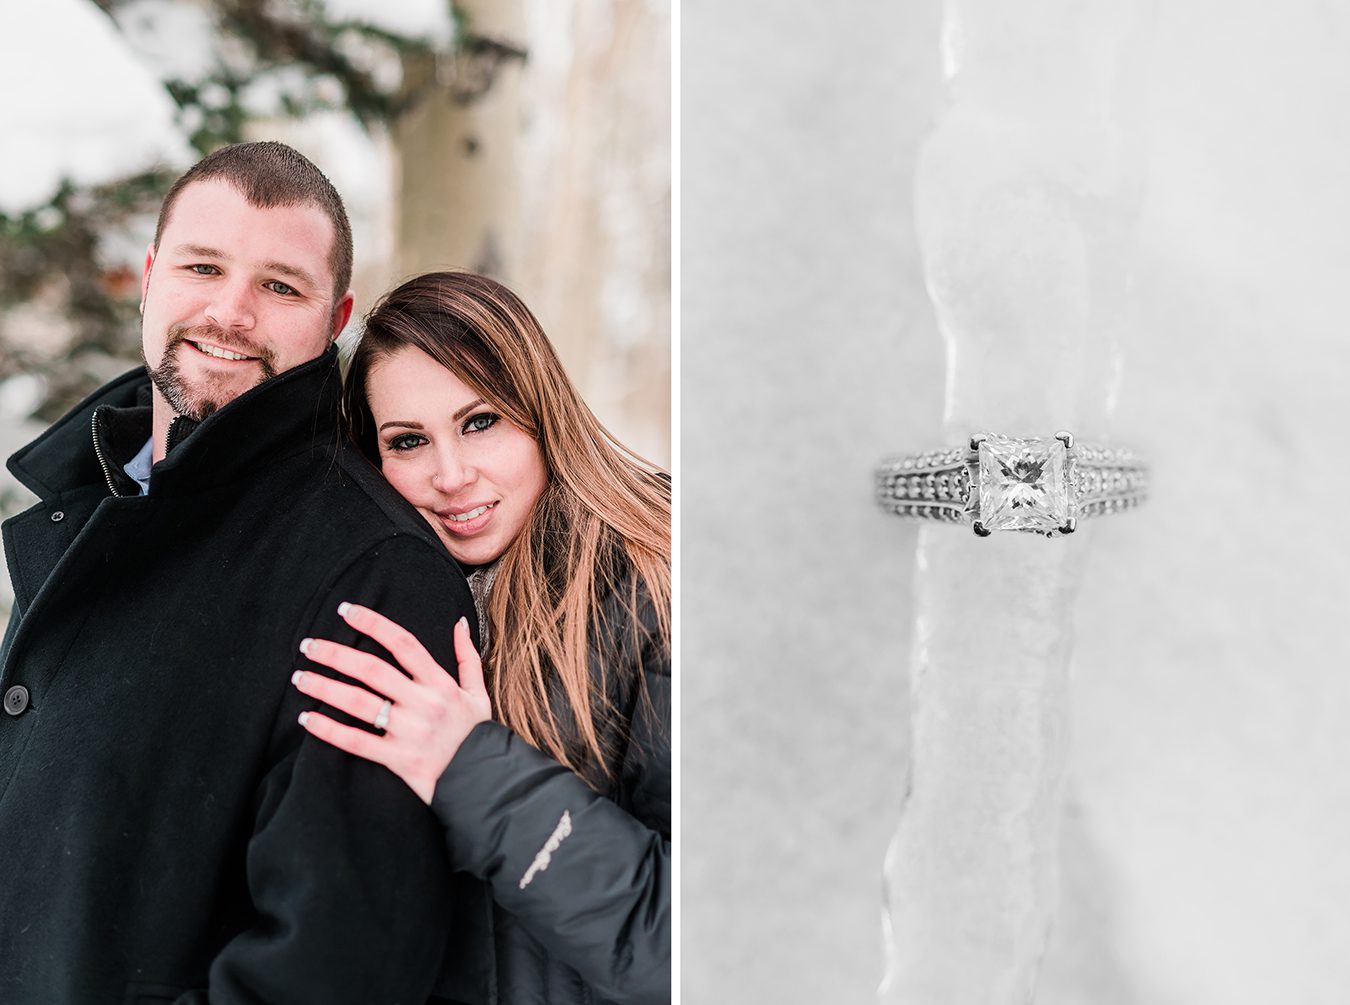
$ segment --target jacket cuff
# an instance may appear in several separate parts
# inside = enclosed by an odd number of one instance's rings
[[[565,813],[575,814],[600,798],[566,767],[529,744],[509,728],[492,720],[475,726],[437,782],[430,807],[445,829],[451,868],[468,871],[490,880],[506,866],[524,869]],[[524,857],[524,864],[510,860]],[[543,825],[543,833],[533,833]]]

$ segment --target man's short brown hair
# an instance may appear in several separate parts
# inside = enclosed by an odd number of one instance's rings
[[[260,208],[313,205],[323,210],[333,225],[334,237],[329,259],[334,278],[333,298],[335,305],[350,285],[353,259],[351,227],[340,196],[328,178],[308,159],[291,147],[276,141],[231,144],[212,152],[192,167],[173,184],[163,202],[156,227],[154,246],[157,252],[174,203],[184,188],[196,181],[223,180],[234,186],[251,204]]]

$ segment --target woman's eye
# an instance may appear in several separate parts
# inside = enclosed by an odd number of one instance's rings
[[[420,445],[425,442],[425,438],[417,434],[409,433],[405,433],[394,437],[389,442],[389,449],[400,452],[410,450]]]
[[[279,281],[272,281],[265,284],[267,288],[283,296],[291,296],[296,295],[296,291],[286,284]]]
[[[491,413],[480,413],[468,419],[463,428],[463,432],[467,433],[480,432],[484,431],[492,426],[499,421],[499,416]]]

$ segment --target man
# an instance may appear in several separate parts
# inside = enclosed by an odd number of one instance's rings
[[[426,525],[363,460],[339,443],[335,338],[352,313],[350,228],[338,194],[312,163],[280,143],[229,146],[207,157],[176,183],[165,200],[141,282],[145,366],[99,390],[8,462],[41,501],[3,527],[16,600],[0,658],[0,1003],[421,1003],[436,976],[449,920],[449,884],[437,829],[417,797],[390,772],[308,737],[296,719],[310,704],[289,683],[294,668],[322,669],[302,658],[302,640],[321,636],[379,651],[337,616],[343,600],[374,607],[414,631],[444,666],[454,666],[450,627],[474,608],[463,576]]]

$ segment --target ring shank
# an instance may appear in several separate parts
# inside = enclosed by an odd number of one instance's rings
[[[378,711],[375,719],[372,725],[378,730],[384,730],[387,728],[393,702],[386,698],[382,703]]]

